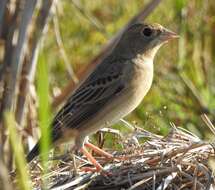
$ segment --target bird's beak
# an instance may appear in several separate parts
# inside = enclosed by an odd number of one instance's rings
[[[175,38],[179,38],[180,36],[176,34],[176,33],[171,31],[167,29],[165,29],[162,33],[160,37],[162,41],[168,41]]]

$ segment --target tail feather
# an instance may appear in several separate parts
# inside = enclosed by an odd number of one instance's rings
[[[35,158],[35,157],[39,155],[39,144],[38,142],[28,154],[26,158],[28,164],[29,163]]]
[[[37,143],[28,154],[26,157],[27,163],[29,163],[37,156],[39,156],[40,152],[40,145],[41,139],[39,139],[39,141]],[[61,132],[57,127],[56,130],[55,128],[51,134],[51,141],[50,148],[54,147],[53,146],[53,143],[57,141],[60,137],[61,139]]]

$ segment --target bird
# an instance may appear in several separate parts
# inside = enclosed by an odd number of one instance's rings
[[[94,145],[85,141],[86,137],[96,132],[102,128],[111,126],[130,113],[141,103],[143,99],[150,89],[153,81],[153,64],[154,58],[159,48],[171,39],[180,37],[175,33],[159,24],[148,24],[139,22],[132,25],[126,29],[117,43],[110,53],[105,57],[71,94],[64,105],[56,115],[53,120],[50,126],[51,140],[52,147],[54,147],[64,143],[70,142],[75,150],[80,150],[89,160],[96,167],[97,171],[101,171],[102,167],[87,150],[85,147],[90,148],[110,159],[112,155],[100,149]],[[27,162],[31,162],[40,152],[40,139],[26,157]]]

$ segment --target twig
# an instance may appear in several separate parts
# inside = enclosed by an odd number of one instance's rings
[[[178,171],[178,169],[175,165],[175,167],[169,167],[162,169],[154,171],[154,170],[138,175],[133,177],[132,180],[135,181],[139,180],[144,179],[158,175],[164,176],[165,175],[169,173],[176,172]],[[127,183],[127,178],[126,180],[122,180],[118,185],[123,185],[123,184]]]
[[[192,185],[193,182],[193,176],[183,171],[180,172],[180,173],[189,180]],[[196,183],[196,185],[198,188],[196,189],[204,189],[203,183],[202,185],[198,180]]]
[[[26,101],[26,97],[28,92],[30,83],[33,81],[37,62],[39,47],[42,35],[45,33],[48,19],[52,5],[55,1],[51,0],[45,0],[47,1],[42,1],[42,4],[37,17],[35,23],[33,34],[33,36],[29,45],[29,49],[30,49],[28,58],[27,62],[23,67],[22,72],[22,76],[20,84],[20,89],[16,109],[17,107],[16,114],[16,121],[20,124],[22,123]]]
[[[78,184],[82,181],[85,180],[89,180],[91,178],[95,177],[95,173],[94,175],[90,174],[86,174],[88,175],[78,177],[78,178],[70,182],[59,187],[54,187],[50,189],[53,190],[59,190],[66,189],[70,187],[74,186]]]
[[[3,26],[3,20],[6,8],[6,7],[8,0],[1,0],[0,3],[0,39],[1,37]]]
[[[184,83],[187,88],[189,89],[192,94],[192,95],[195,99],[199,105],[199,106],[201,110],[199,111],[204,112],[206,111],[209,112],[209,108],[208,110],[207,105],[200,94],[199,95],[198,91],[192,81],[184,74],[179,74],[179,75],[181,79]]]
[[[215,135],[215,127],[212,123],[211,121],[206,114],[202,114],[201,117],[202,119],[209,128],[214,135]]]
[[[7,87],[7,84],[9,76],[8,69],[11,57],[10,55],[13,49],[13,45],[12,40],[17,27],[17,22],[20,10],[21,5],[20,7],[21,2],[20,1],[16,1],[16,3],[15,10],[11,19],[11,21],[7,36],[6,37],[6,42],[4,46],[4,56],[2,66],[0,72],[0,80],[2,84],[4,90],[3,92],[6,97],[8,95],[6,94],[4,93],[8,91],[4,88]],[[0,150],[0,155],[3,155],[3,147],[5,144],[7,137],[4,131],[3,119],[4,113],[4,108],[6,103],[7,102],[3,101],[4,95],[1,100],[0,113],[0,145],[1,143]],[[8,146],[8,157],[11,157],[10,161],[11,160],[12,160],[10,149],[10,146]],[[10,162],[9,165],[11,165]]]
[[[35,7],[36,7],[37,0],[34,0],[30,1],[26,1],[24,7],[23,11],[20,11],[20,15],[21,19],[20,23],[17,29],[18,35],[17,33],[18,37],[17,42],[15,42],[15,46],[12,52],[10,61],[7,66],[9,67],[6,86],[3,96],[2,105],[1,111],[9,110],[11,111],[14,105],[15,101],[15,93],[17,88],[16,88],[18,81],[17,79],[19,78],[21,67],[22,69],[23,58],[24,60],[25,47],[27,39],[27,30],[31,21]],[[12,37],[11,40],[13,40]]]
[[[68,72],[71,78],[75,84],[77,84],[79,80],[78,79],[74,72],[74,71],[70,63],[69,64],[69,60],[64,47],[60,32],[59,25],[58,17],[57,12],[57,8],[55,8],[55,15],[53,17],[54,28],[56,40],[58,46],[62,57],[66,66]]]
[[[177,174],[177,172],[173,172],[165,178],[163,182],[156,190],[163,190],[167,188],[168,186],[172,181],[173,180],[176,178]]]
[[[134,131],[135,130],[134,126],[125,120],[124,119],[120,119],[120,120],[123,124],[125,126],[131,130]]]
[[[196,183],[197,185],[198,171],[198,165],[197,165],[194,171],[194,173],[193,177],[194,175],[193,180],[193,186],[192,190],[196,190],[197,186]]]
[[[16,1],[16,3],[15,7],[16,7],[11,19],[10,26],[8,30],[8,32],[6,37],[6,41],[4,47],[4,52],[3,65],[1,66],[0,73],[0,81],[3,82],[8,80],[4,80],[5,76],[9,75],[8,74],[8,69],[7,69],[9,66],[11,57],[11,53],[13,49],[13,40],[14,34],[16,30],[18,22],[19,13],[21,9],[20,1]],[[2,120],[2,109],[1,107],[0,114],[0,123]]]
[[[86,10],[84,10],[84,8],[80,5],[80,1],[77,1],[73,0],[71,1],[75,8],[77,8],[80,12],[86,19],[90,21],[90,24],[91,22],[93,26],[94,26],[100,31],[104,33],[106,32],[103,25],[93,16]]]
[[[136,183],[129,188],[128,190],[133,190],[147,182],[152,179],[151,176],[150,178],[141,180]]]
[[[162,0],[152,0],[149,4],[136,15],[124,26],[122,30],[121,30],[107,43],[99,54],[82,70],[77,74],[78,78],[81,80],[83,80],[84,76],[85,76],[110,52],[117,42],[121,36],[124,31],[131,25],[139,21],[144,21],[147,16],[156,8],[161,1]],[[72,81],[70,81],[63,89],[60,95],[56,96],[53,101],[52,103],[52,107],[55,108],[64,101],[69,94],[74,90],[75,86],[74,82]]]

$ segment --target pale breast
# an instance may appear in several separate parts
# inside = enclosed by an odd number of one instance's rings
[[[139,60],[135,60],[134,69],[135,70],[133,80],[131,85],[134,90],[135,95],[135,99],[139,100],[140,99],[142,100],[144,97],[148,92],[151,87],[153,79],[153,63],[151,59],[143,61]]]

